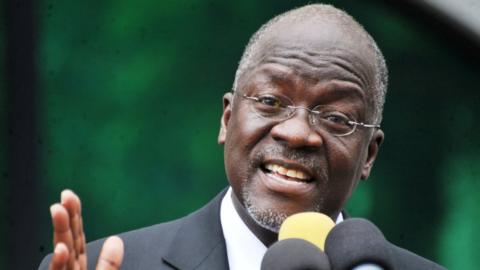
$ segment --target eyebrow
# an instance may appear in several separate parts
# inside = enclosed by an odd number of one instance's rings
[[[263,76],[261,77],[266,78],[268,79],[263,82],[264,83],[269,83],[269,84],[273,83],[278,85],[280,84],[292,88],[294,87],[296,82],[286,77],[294,73],[292,72],[294,71],[287,71],[281,70],[281,68],[273,66],[271,66],[271,67],[263,69],[259,72],[264,74],[262,75],[267,75],[267,77]]]
[[[332,100],[336,100],[347,97],[356,97],[362,101],[364,101],[366,97],[365,90],[361,88],[358,84],[340,79],[331,79],[333,80],[323,83],[319,83],[323,89],[319,97],[327,98],[326,101]],[[262,69],[260,72],[268,76],[262,76],[262,84],[274,84],[280,86],[289,88],[293,88],[295,86],[296,82],[286,77],[294,72],[292,71],[286,71],[276,66],[271,66],[268,68]]]
[[[356,97],[362,101],[364,101],[366,97],[365,91],[357,85],[353,83],[349,82],[336,80],[333,80],[325,84],[324,89],[319,96],[329,96],[328,100],[329,99],[335,100],[347,97]]]

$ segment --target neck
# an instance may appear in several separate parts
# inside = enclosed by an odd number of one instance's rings
[[[274,232],[264,228],[257,223],[250,215],[245,208],[238,199],[236,195],[232,191],[231,195],[234,207],[237,212],[243,221],[246,225],[264,245],[268,247],[275,242],[276,242],[278,238],[278,234]]]

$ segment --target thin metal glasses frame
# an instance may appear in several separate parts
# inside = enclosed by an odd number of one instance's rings
[[[351,130],[344,134],[338,134],[330,133],[333,135],[339,137],[347,136],[350,135],[356,131],[357,126],[359,126],[365,128],[380,128],[380,125],[376,124],[370,124],[348,120],[347,123],[353,126],[352,130]],[[287,105],[286,108],[287,108],[291,109],[291,113],[289,113],[285,119],[281,120],[284,121],[292,117],[295,113],[297,109],[303,109],[311,113],[315,114],[319,114],[320,112],[306,107],[300,106]],[[255,96],[248,96],[242,93],[241,97],[248,100],[256,102],[260,102],[259,98]],[[260,115],[261,117],[266,118],[268,118],[267,117]],[[276,97],[275,95],[271,94],[271,96]],[[234,94],[236,93],[238,92],[234,92]]]

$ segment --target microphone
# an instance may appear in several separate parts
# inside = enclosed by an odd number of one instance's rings
[[[325,245],[325,241],[329,232],[335,225],[333,221],[326,215],[314,212],[304,212],[295,214],[288,217],[282,224],[279,233],[279,241],[272,245],[267,251],[262,261],[261,270],[330,270],[330,264],[327,255],[323,252]]]
[[[330,265],[326,254],[320,250],[317,246],[305,240],[296,238],[291,238],[276,242],[268,249],[263,258],[261,266],[261,270],[331,270]]]
[[[351,218],[336,225],[331,231],[327,237],[325,247],[325,251],[329,258],[332,270],[382,270],[393,269],[390,253],[391,245],[385,238],[379,229],[372,223],[366,219],[356,218]]]
[[[300,213],[291,216],[284,221],[279,232],[279,241],[271,246],[267,251],[262,261],[261,270],[382,270],[407,269],[425,269],[446,270],[442,266],[396,246],[387,241],[381,231],[372,223],[366,219],[352,218],[335,225],[329,217],[319,213]]]
[[[279,231],[279,240],[282,240],[292,238],[296,238],[303,239],[317,246],[320,250],[324,251],[325,241],[328,234],[332,229],[335,225],[331,218],[323,214],[316,212],[304,212],[290,215],[282,224]]]

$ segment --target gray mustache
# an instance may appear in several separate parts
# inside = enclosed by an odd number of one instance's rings
[[[272,146],[272,145],[263,148],[258,152],[253,160],[254,165],[259,165],[266,157],[273,158],[281,158],[288,159],[301,164],[309,168],[317,174],[322,174],[322,166],[321,157],[319,153],[314,152],[304,149],[291,149],[281,145],[277,146]]]

